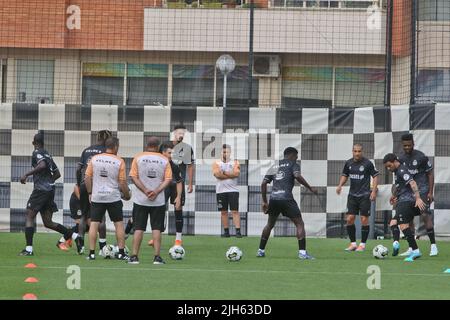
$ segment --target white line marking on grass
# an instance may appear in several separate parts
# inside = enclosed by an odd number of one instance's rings
[[[316,272],[300,271],[276,270],[242,270],[220,269],[205,269],[183,268],[167,268],[163,267],[143,268],[133,266],[125,267],[99,267],[79,266],[83,270],[114,270],[121,271],[125,270],[136,271],[171,271],[194,272],[229,272],[231,271],[237,273],[277,273],[300,274],[311,274],[334,275],[358,275],[365,276],[368,274],[361,272],[362,273],[350,272],[342,272],[320,271]],[[432,274],[410,273],[391,273],[383,272],[383,276],[387,275],[394,276],[413,276],[436,277],[450,277],[446,274],[440,273]],[[67,266],[39,266],[38,269],[62,269],[66,270]],[[0,266],[0,269],[17,269],[17,266]]]

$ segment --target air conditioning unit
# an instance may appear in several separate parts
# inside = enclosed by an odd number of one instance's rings
[[[253,77],[279,77],[280,73],[280,68],[281,60],[278,55],[255,55],[253,62]]]

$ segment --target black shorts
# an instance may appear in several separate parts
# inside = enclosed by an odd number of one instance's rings
[[[347,214],[356,215],[366,216],[366,217],[370,216],[371,203],[369,194],[368,196],[357,197],[349,195],[348,197],[347,206]]]
[[[71,218],[75,220],[80,219],[81,219],[82,215],[80,208],[80,200],[76,197],[74,193],[72,193],[70,200],[69,206],[70,208]]]
[[[175,200],[177,195],[177,184],[175,184],[171,183],[165,190],[165,196],[166,202],[170,200],[170,204],[175,204]],[[183,182],[183,184],[181,198],[181,206],[184,206],[185,204],[185,186]]]
[[[35,212],[39,212],[43,213],[49,211],[52,213],[59,211],[55,202],[54,203],[55,192],[54,190],[50,191],[37,190],[33,190],[27,203],[27,209],[30,209]]]
[[[218,211],[238,211],[239,209],[239,192],[227,192],[225,193],[220,193],[216,194]]]
[[[91,204],[89,200],[89,195],[87,191],[86,186],[84,183],[82,183],[79,188],[80,196],[80,208],[82,215],[86,218],[90,218]]]
[[[278,216],[280,213],[284,216],[288,217],[289,218],[294,218],[301,217],[301,213],[299,208],[295,200],[291,199],[292,200],[271,200],[269,201],[268,212],[266,212],[270,215],[274,215]]]
[[[415,202],[409,201],[398,202],[395,209],[396,213],[393,219],[396,219],[398,222],[398,224],[408,224],[413,221],[415,215],[420,215],[420,209],[416,207],[415,206]]]
[[[150,206],[142,206],[138,204],[134,203],[133,212],[134,210],[134,222],[135,230],[139,230],[146,231],[148,216],[150,215],[151,230],[158,230],[164,233],[165,227],[165,205],[152,207]]]
[[[106,212],[107,211],[112,222],[116,222],[123,221],[123,211],[122,209],[123,205],[122,201],[118,201],[111,203],[98,203],[92,202],[90,212],[91,217],[91,221],[98,222],[102,222]]]

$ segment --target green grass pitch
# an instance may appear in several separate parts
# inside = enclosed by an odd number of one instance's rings
[[[386,260],[377,260],[372,257],[372,248],[377,244],[383,244],[391,250],[391,242],[387,240],[370,240],[366,252],[343,252],[348,240],[340,239],[307,239],[308,251],[317,258],[313,261],[302,261],[297,258],[297,242],[295,238],[271,238],[266,249],[266,258],[256,258],[255,254],[259,243],[259,237],[230,238],[226,239],[215,236],[184,236],[185,260],[173,262],[168,255],[168,250],[174,240],[174,236],[163,236],[162,255],[167,265],[152,265],[153,249],[145,245],[151,235],[145,234],[139,265],[127,265],[124,261],[104,259],[98,256],[96,261],[87,261],[84,257],[76,255],[74,247],[68,253],[58,250],[55,244],[60,235],[43,233],[35,235],[34,245],[35,257],[23,257],[16,255],[24,246],[24,233],[0,233],[0,299],[21,299],[25,293],[35,293],[39,299],[159,299],[172,300],[199,299],[203,300],[214,299],[222,300],[273,299],[287,300],[294,299],[450,299],[450,275],[442,272],[450,266],[450,242],[438,242],[440,253],[438,257],[429,257],[429,243],[426,239],[418,242],[424,257],[411,263],[404,262],[402,258],[389,256]],[[81,289],[69,290],[66,285],[69,275],[66,268],[71,265],[78,265],[81,271]],[[366,269],[371,265],[378,265],[381,271],[381,289],[368,290],[367,283],[369,276]],[[243,259],[238,262],[228,262],[225,257],[226,249],[235,244],[244,251]],[[24,283],[27,277],[38,277],[39,283]],[[39,266],[35,269],[23,268],[29,261]],[[108,235],[109,244],[114,242],[113,235]],[[406,248],[406,242],[402,241],[402,249]],[[131,247],[131,237],[126,246]]]

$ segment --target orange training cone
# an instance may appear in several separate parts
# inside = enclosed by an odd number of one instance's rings
[[[37,296],[35,294],[31,293],[28,293],[23,296],[23,300],[37,300]]]
[[[26,268],[38,268],[36,267],[38,266],[33,263],[29,263],[24,266]]]
[[[29,283],[35,283],[39,282],[37,278],[31,277],[27,277],[29,278],[26,278],[24,282]]]

